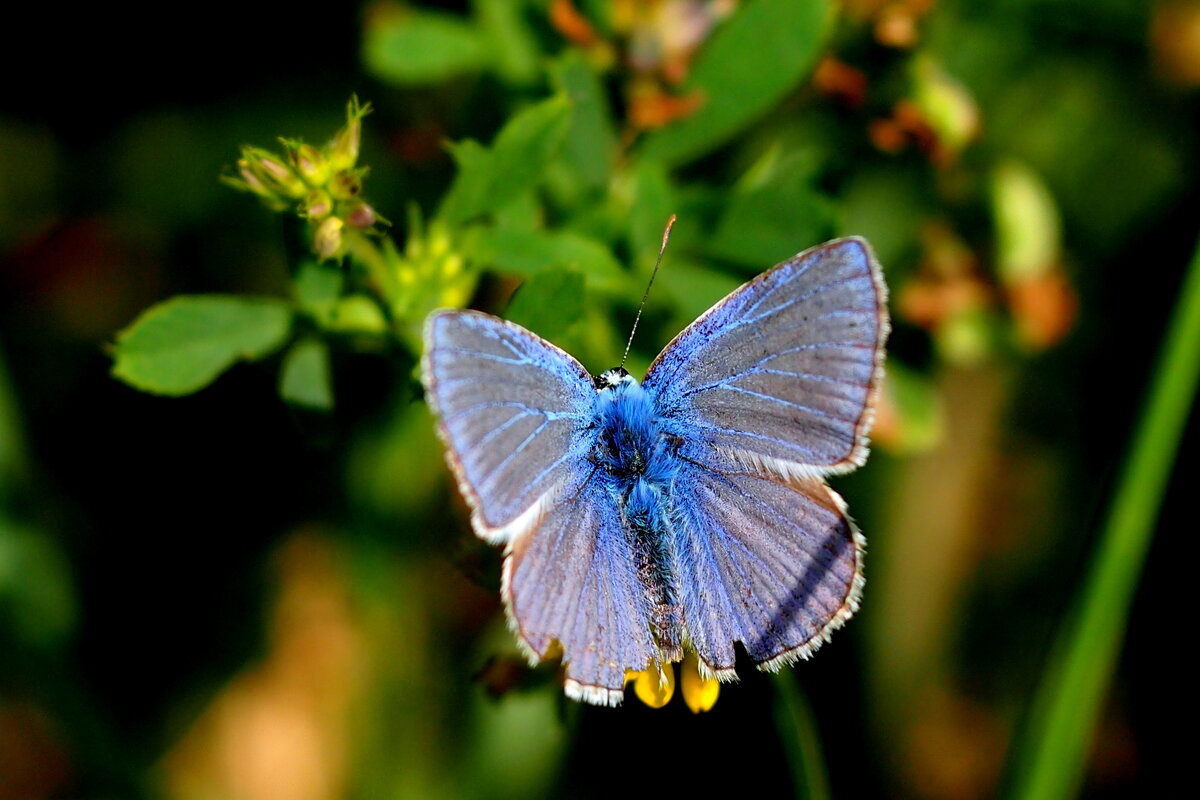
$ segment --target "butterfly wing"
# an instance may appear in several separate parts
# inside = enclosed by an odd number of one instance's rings
[[[616,501],[588,458],[595,445],[595,387],[586,370],[568,354],[520,327],[488,315],[466,311],[446,311],[433,314],[426,325],[423,380],[462,493],[473,508],[473,527],[482,538],[506,545],[502,592],[510,625],[532,662],[540,661],[560,643],[567,673],[566,694],[592,703],[615,705],[622,699],[625,669],[643,669],[650,663],[653,645],[645,599]]]
[[[479,536],[494,543],[507,541],[529,528],[560,493],[575,493],[586,476],[580,467],[590,449],[595,393],[591,378],[581,364],[560,349],[520,327],[483,313],[467,311],[434,312],[427,321],[422,375],[428,399],[439,420],[439,431],[447,446],[447,456],[463,494],[473,509],[472,523]]]
[[[626,670],[644,670],[657,655],[650,628],[648,602],[637,575],[631,540],[624,532],[616,502],[600,479],[591,479],[578,495],[549,509],[535,532],[513,540],[506,550],[502,589],[511,625],[534,662],[550,653],[556,640],[561,645],[566,674],[565,692],[572,698],[603,705],[618,705],[622,698]]]
[[[801,253],[739,288],[678,335],[651,365],[643,385],[656,399],[658,413],[688,438],[707,443],[706,459],[714,468],[736,470],[748,466],[782,476],[807,477],[851,470],[865,459],[874,403],[882,371],[883,345],[888,329],[885,287],[880,269],[866,242],[858,237],[832,241]]]
[[[760,668],[771,669],[809,654],[855,611],[862,588],[863,539],[847,516],[841,498],[824,484],[821,475],[851,470],[865,459],[887,332],[886,291],[881,272],[865,240],[854,238],[833,241],[804,252],[739,288],[678,336],[651,366],[643,386],[653,395],[663,429],[678,441],[681,467],[672,489],[674,530],[685,635],[707,668],[720,677],[733,677],[734,643],[740,641]]]
[[[675,498],[679,588],[686,636],[704,665],[720,679],[734,677],[734,642],[741,641],[753,662],[770,671],[810,654],[857,610],[862,584],[863,539],[846,515],[842,499],[817,478],[788,480],[749,473],[722,473],[688,464],[677,479]]]

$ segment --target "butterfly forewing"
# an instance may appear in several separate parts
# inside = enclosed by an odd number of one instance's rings
[[[703,457],[716,469],[736,469],[750,466],[784,476],[802,477],[854,468],[864,459],[873,401],[881,371],[884,339],[888,329],[883,278],[865,240],[855,238],[836,240],[801,253],[736,290],[680,334],[651,365],[643,386],[656,397],[657,411],[674,434],[710,445]]]
[[[423,378],[431,405],[440,418],[440,429],[463,493],[474,508],[473,524],[481,537],[503,541],[527,526],[558,493],[575,493],[586,476],[579,468],[590,447],[589,426],[592,422],[595,391],[588,372],[568,354],[519,327],[482,313],[449,311],[433,314],[427,323]]]
[[[740,641],[754,662],[769,670],[810,653],[856,610],[861,587],[862,540],[845,514],[840,498],[818,479],[791,480],[740,473],[723,474],[695,465],[684,468],[677,482],[674,500],[679,581],[686,636],[704,664],[720,677],[732,677],[735,657],[734,643]]]

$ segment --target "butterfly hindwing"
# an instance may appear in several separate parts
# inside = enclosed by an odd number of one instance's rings
[[[636,572],[636,561],[615,500],[600,481],[591,479],[576,496],[549,509],[535,530],[512,541],[506,551],[503,592],[510,623],[534,662],[550,653],[554,640],[561,644],[567,679],[565,692],[574,698],[604,705],[617,705],[622,698],[626,669],[644,670],[656,653],[649,626],[645,595]]]
[[[805,251],[737,289],[677,336],[651,365],[643,385],[656,399],[656,407],[667,428],[708,445],[710,459],[721,467],[735,470],[748,465],[776,474],[807,477],[852,469],[864,460],[875,392],[881,375],[884,339],[888,328],[885,286],[878,266],[865,240],[851,238],[833,241]]]
[[[674,499],[679,580],[686,635],[704,665],[719,677],[732,678],[735,656],[733,643],[741,641],[753,662],[769,670],[811,653],[856,610],[862,583],[863,540],[847,517],[841,499],[819,479],[788,480],[749,473],[720,473],[696,465],[681,470]]]
[[[559,492],[574,493],[585,476],[579,466],[588,451],[595,393],[589,374],[574,358],[524,329],[491,316],[471,311],[448,311],[432,314],[427,323],[423,378],[430,402],[440,419],[440,432],[448,447],[448,456],[461,488],[474,511],[472,519],[477,534],[490,541],[505,541],[527,526]]]

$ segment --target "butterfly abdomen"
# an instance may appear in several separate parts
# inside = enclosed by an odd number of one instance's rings
[[[600,408],[595,463],[602,470],[621,511],[623,526],[629,539],[646,602],[645,611],[664,660],[681,658],[680,617],[673,567],[675,558],[669,533],[669,488],[674,477],[675,462],[669,441],[655,418],[651,399],[635,380],[626,376],[619,384],[600,391],[598,400]]]

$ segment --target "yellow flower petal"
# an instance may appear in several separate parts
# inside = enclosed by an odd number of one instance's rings
[[[662,664],[662,672],[653,668],[640,672],[634,680],[635,693],[642,702],[653,708],[660,708],[666,705],[673,696],[675,685],[675,676],[673,664]]]
[[[681,688],[684,700],[693,713],[698,713],[710,710],[718,698],[720,687],[719,682],[715,679],[702,677],[699,670],[699,661],[695,654],[689,651],[685,656],[682,667]]]

